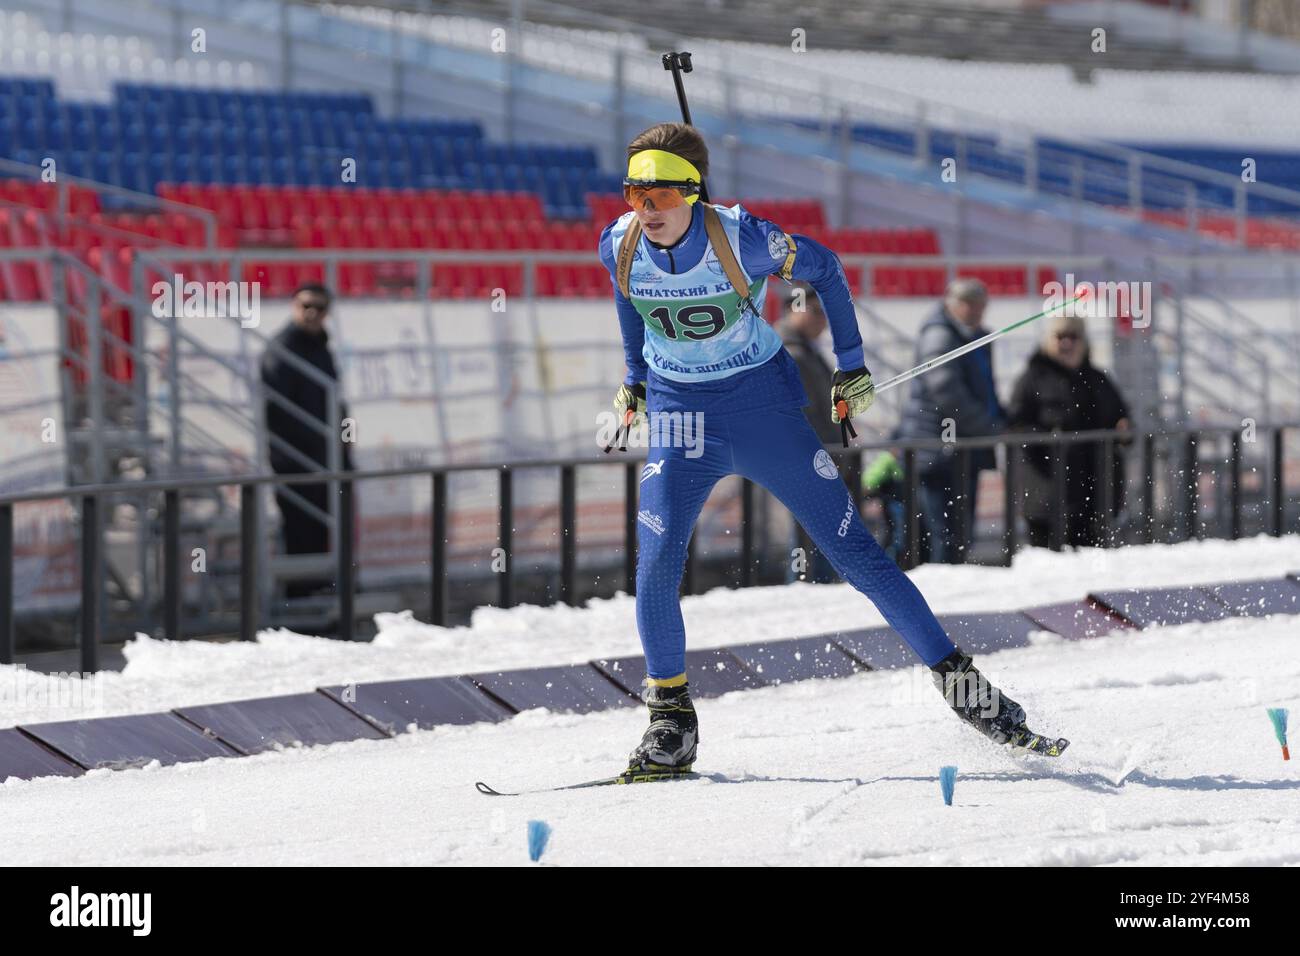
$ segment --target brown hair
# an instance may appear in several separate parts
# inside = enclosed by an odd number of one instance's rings
[[[676,122],[669,122],[655,125],[645,130],[632,139],[628,146],[628,159],[641,150],[656,149],[672,153],[689,161],[699,170],[702,177],[708,174],[708,148],[700,132],[693,126]]]

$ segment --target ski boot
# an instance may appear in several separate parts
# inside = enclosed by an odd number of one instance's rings
[[[675,687],[647,686],[642,694],[650,712],[650,723],[639,745],[630,755],[628,768],[624,775],[630,777],[629,783],[689,774],[696,756],[698,739],[698,724],[695,710],[689,696],[688,685],[684,684]]]
[[[932,667],[934,682],[948,704],[962,720],[975,728],[995,743],[1052,757],[1058,756],[1069,744],[1069,740],[1047,738],[1033,732],[1026,726],[1026,716],[1023,707],[1001,692],[975,667],[969,655],[958,647],[952,654]]]

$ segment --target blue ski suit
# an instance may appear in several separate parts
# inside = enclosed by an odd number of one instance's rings
[[[698,201],[688,231],[672,247],[660,248],[642,235],[633,261],[627,298],[615,279],[618,248],[635,213],[626,213],[603,231],[598,249],[613,283],[630,384],[646,382],[649,418],[699,421],[701,432],[690,441],[662,441],[676,434],[668,427],[653,428],[661,447],[652,446],[641,474],[638,518],[637,621],[650,679],[677,679],[685,672],[685,634],[678,595],[691,533],[711,489],[721,478],[738,473],[770,491],[788,508],[843,579],[867,596],[926,665],[933,666],[955,649],[917,588],[882,550],[863,523],[852,495],[801,410],[808,402],[795,364],[771,326],[752,310],[737,307],[735,293],[708,241]],[[769,275],[781,269],[794,249],[790,278],[809,282],[821,300],[831,328],[838,368],[849,371],[864,366],[862,343],[843,267],[832,251],[803,235],[788,235],[771,222],[754,217],[738,206],[716,208],[750,287],[755,306],[761,311]]]

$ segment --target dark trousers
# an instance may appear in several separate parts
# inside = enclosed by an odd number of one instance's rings
[[[305,509],[281,489],[276,492],[276,502],[281,515],[284,553],[292,555],[328,553],[330,549],[330,528]],[[322,511],[328,513],[328,486],[325,482],[288,486]],[[307,579],[288,582],[286,588],[286,597],[300,597],[328,586],[332,583],[330,579]]]
[[[955,465],[949,466],[942,464],[920,475],[919,483],[920,527],[918,557],[920,562],[959,564],[967,560],[974,535],[974,509],[979,472],[972,467],[966,489],[960,489],[958,470]]]
[[[330,533],[329,527],[302,507],[283,490],[277,490],[275,497],[282,519],[282,531],[285,554],[325,553],[329,551]],[[328,513],[328,485],[323,483],[287,485],[320,510]]]

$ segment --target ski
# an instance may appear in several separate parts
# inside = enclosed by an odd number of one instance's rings
[[[1038,755],[1050,757],[1059,757],[1069,745],[1069,740],[1065,738],[1049,738],[1032,732],[1026,727],[1021,727],[1012,736],[1008,742],[1014,752],[1032,753]]]
[[[507,791],[498,791],[482,781],[475,782],[475,788],[482,794],[492,796],[514,796],[558,792],[597,787],[664,782],[691,779],[698,779],[701,775],[687,769],[683,770],[636,771],[629,770],[615,776],[585,781],[580,783],[513,792]]]

